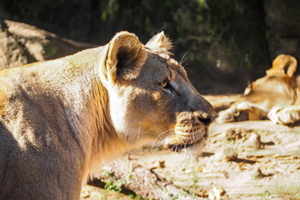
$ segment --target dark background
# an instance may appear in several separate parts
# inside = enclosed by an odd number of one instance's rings
[[[265,74],[265,70],[271,67],[272,60],[281,53],[290,54],[300,60],[300,1],[296,0],[207,0],[114,0],[0,0],[0,19],[7,19],[22,22],[39,27],[63,37],[78,41],[102,45],[107,43],[117,31],[126,30],[135,33],[144,44],[155,34],[163,30],[172,40],[175,47],[172,52],[178,60],[184,60],[184,64],[192,82],[202,94],[241,93],[248,83]]]

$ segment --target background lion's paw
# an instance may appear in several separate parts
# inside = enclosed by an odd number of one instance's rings
[[[274,123],[283,125],[286,124],[293,124],[298,121],[300,121],[300,110],[294,107],[290,107],[283,109],[282,107],[278,106],[274,106],[271,110],[268,115],[269,119]]]

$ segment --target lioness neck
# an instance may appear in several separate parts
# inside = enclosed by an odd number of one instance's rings
[[[86,50],[73,55],[56,60],[33,64],[7,71],[5,70],[0,73],[0,79],[10,83],[7,89],[2,89],[8,92],[11,98],[8,98],[6,102],[0,102],[0,104],[16,105],[10,106],[4,111],[0,112],[4,116],[21,115],[28,113],[25,109],[30,107],[32,115],[27,115],[28,120],[35,121],[48,125],[49,129],[42,130],[32,126],[31,132],[21,137],[18,135],[19,131],[17,121],[4,122],[17,141],[20,147],[24,149],[33,148],[43,149],[52,146],[62,146],[68,156],[78,156],[70,159],[80,160],[75,167],[77,172],[82,174],[82,183],[86,182],[88,175],[92,175],[96,171],[100,169],[102,163],[115,157],[127,147],[119,138],[116,133],[110,119],[109,102],[108,92],[103,85],[99,76],[99,67],[103,66],[103,57],[102,52],[108,47],[104,46],[98,48]],[[55,141],[46,139],[50,134],[60,138]]]
[[[106,70],[100,68],[105,67],[102,52],[106,52],[107,45],[102,47],[83,51],[67,58],[70,67],[69,70],[73,71],[71,74],[77,74],[77,77],[72,77],[70,81],[70,85],[69,89],[64,96],[69,96],[72,97],[65,101],[69,103],[70,108],[73,112],[68,116],[70,121],[77,132],[75,134],[82,138],[78,140],[86,142],[82,146],[85,151],[85,164],[83,178],[83,182],[86,181],[87,176],[96,173],[98,173],[101,168],[102,163],[106,162],[114,158],[130,147],[122,141],[118,136],[115,130],[111,120],[109,106],[109,95],[101,80],[102,75],[101,70]],[[78,71],[78,73],[74,73],[73,70]],[[79,102],[75,104],[74,99]],[[74,85],[77,87],[73,89]],[[77,66],[81,66],[78,69]]]

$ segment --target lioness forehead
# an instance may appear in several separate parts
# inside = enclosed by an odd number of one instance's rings
[[[170,55],[173,55],[170,52],[162,50],[162,51],[157,50],[153,50],[149,48],[145,48],[148,52],[154,55],[157,60],[165,64],[168,68],[173,70],[180,74],[184,79],[187,79],[187,73],[182,65]]]

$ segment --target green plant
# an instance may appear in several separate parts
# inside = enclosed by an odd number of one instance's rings
[[[230,144],[234,145],[235,143],[235,139],[231,138],[230,137],[227,141],[228,144]]]
[[[164,187],[161,195],[159,198],[159,199],[168,200],[174,200],[179,199],[179,196],[177,195],[175,195],[171,193],[165,188]]]
[[[135,193],[131,191],[132,192],[129,192],[128,196],[133,199],[136,200],[143,200],[143,198],[139,195],[138,195]]]
[[[192,189],[192,194],[191,192],[192,198],[195,198],[196,194],[197,191],[196,191],[199,187],[197,185],[198,179],[197,175],[197,171],[195,170],[193,171],[193,175],[192,182],[193,180],[193,185],[189,187]]]
[[[117,193],[119,195],[122,190],[122,188],[125,184],[129,184],[131,180],[132,176],[133,175],[129,172],[126,172],[124,178],[115,180],[113,180],[112,175],[108,170],[103,170],[102,173],[102,177],[103,177],[106,179],[103,181],[105,184],[104,188],[107,189],[103,191],[103,193],[104,195],[108,193],[108,191],[113,191]],[[141,196],[137,195],[133,192],[130,192],[128,196],[136,200],[141,200],[142,198]]]
[[[267,197],[271,195],[269,191],[265,191],[262,198],[260,199],[262,200],[266,200]]]

